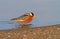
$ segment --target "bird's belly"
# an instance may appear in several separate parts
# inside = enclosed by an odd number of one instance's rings
[[[20,19],[14,21],[17,21],[15,22],[24,23],[28,23],[32,21],[32,17],[28,17],[30,18],[27,18],[23,20],[18,20]]]

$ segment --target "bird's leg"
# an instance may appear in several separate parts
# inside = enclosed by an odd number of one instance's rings
[[[25,23],[24,22],[23,26],[27,26],[29,24]]]

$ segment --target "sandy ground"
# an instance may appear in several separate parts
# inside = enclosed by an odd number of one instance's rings
[[[0,39],[60,39],[60,24],[56,24],[58,25],[53,25],[41,27],[36,27],[32,28],[26,27],[20,27],[16,29],[8,30],[0,30]]]

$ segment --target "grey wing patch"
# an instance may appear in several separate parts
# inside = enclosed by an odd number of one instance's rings
[[[21,15],[23,16],[19,16],[18,19],[23,20],[29,16],[27,15]]]

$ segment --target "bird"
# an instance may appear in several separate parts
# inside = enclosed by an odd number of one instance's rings
[[[32,21],[34,17],[34,13],[32,12],[28,12],[30,13],[26,13],[18,17],[10,19],[12,20],[19,23],[26,24]]]

